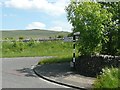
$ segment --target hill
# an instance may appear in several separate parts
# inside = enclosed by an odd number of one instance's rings
[[[43,30],[37,29],[34,29],[30,30],[16,30],[6,31],[2,31],[2,39],[8,38],[12,38],[17,39],[20,37],[23,37],[27,39],[27,38],[31,38],[35,39],[40,38],[47,38],[51,37],[54,38],[58,36],[59,35],[67,36],[69,33],[70,32],[57,31]]]

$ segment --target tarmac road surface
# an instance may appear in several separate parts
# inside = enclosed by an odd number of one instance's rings
[[[68,87],[52,83],[48,81],[46,81],[43,79],[42,79],[35,75],[32,69],[32,66],[37,64],[39,60],[43,59],[41,58],[47,58],[45,57],[21,57],[19,58],[2,58],[2,88],[68,88]]]

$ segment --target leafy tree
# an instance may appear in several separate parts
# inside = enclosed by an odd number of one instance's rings
[[[107,31],[104,32],[103,47],[102,45],[103,49],[102,52],[106,53],[104,54],[109,54],[114,55],[118,52],[118,48],[120,51],[120,26],[119,28],[120,22],[120,2],[115,2],[109,3],[111,2],[105,3],[107,2],[98,2],[101,4],[102,8],[108,9],[106,10],[111,13],[112,13],[113,16],[112,16],[111,20],[107,22],[104,26],[105,26],[105,30]]]
[[[100,53],[100,52],[102,48],[102,39],[104,38],[103,34],[104,36],[105,29],[104,25],[109,21],[111,20],[112,14],[113,13],[111,13],[106,10],[107,9],[101,8],[101,4],[93,2],[79,2],[79,3],[73,0],[71,0],[70,4],[66,7],[67,16],[68,20],[72,25],[74,27],[73,32],[78,32],[82,33],[80,35],[79,44],[80,46],[79,51],[81,54],[82,55],[89,55],[93,54]],[[81,0],[77,0],[79,1]]]

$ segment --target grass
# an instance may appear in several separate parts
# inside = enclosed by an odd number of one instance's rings
[[[2,57],[27,57],[44,56],[55,56],[52,58],[47,58],[42,60],[37,63],[39,64],[49,64],[53,63],[70,62],[72,59],[72,53],[73,51],[72,46],[73,48],[72,42],[55,41],[39,42],[31,41],[26,43],[24,42],[18,42],[14,41],[16,42],[3,42],[2,45],[0,43],[0,51],[2,51]],[[103,68],[103,73],[97,77],[96,81],[94,82],[94,86],[95,90],[97,88],[116,88],[120,87],[120,78],[118,78],[120,73],[120,70],[117,68],[110,68],[112,69],[105,68],[104,70]],[[76,53],[78,54],[77,51]]]
[[[119,79],[120,70],[117,68],[105,68],[104,70],[103,68],[103,73],[97,77],[96,81],[94,83],[94,88],[102,88],[100,89],[105,88],[116,88],[120,87],[120,77]]]
[[[43,60],[39,63],[45,63],[62,62],[67,61],[71,59],[72,57],[72,42],[55,41],[49,42],[51,41],[45,42],[35,42],[33,41],[25,43],[21,42],[16,42],[16,41],[14,42],[3,42],[2,44],[2,48],[0,48],[0,50],[3,52],[0,52],[1,56],[0,57],[28,57],[45,56],[53,56],[56,58],[45,59],[47,60]],[[6,38],[13,38],[13,40],[15,40],[19,38],[19,37],[36,39],[41,38],[47,38],[51,37],[54,38],[60,35],[66,36],[70,33],[68,32],[62,32],[46,30],[15,30],[11,31],[2,31],[2,39],[4,40]]]
[[[38,62],[38,64],[45,64],[58,63],[70,62],[72,59],[72,57],[63,57],[57,56],[59,57],[47,58],[49,59],[44,59]]]
[[[43,64],[54,63],[67,62],[72,60],[73,47],[73,43],[71,42],[55,41],[39,42],[31,41],[26,43],[24,42],[20,42],[14,41],[16,42],[3,42],[2,44],[2,48],[0,48],[2,52],[2,56],[3,58],[6,57],[28,57],[43,56],[53,56],[53,58],[47,58],[42,60],[37,64]],[[76,52],[78,55],[77,51],[76,49]]]
[[[41,56],[53,56],[68,57],[72,56],[72,50],[73,52],[72,46],[72,42],[55,41],[40,42],[36,42],[32,41],[30,42],[25,43],[23,42],[3,42],[2,45],[2,49],[0,48],[2,51],[2,57],[27,57],[32,56],[30,57]]]
[[[2,41],[1,43],[2,37],[2,32],[0,30],[0,57],[2,57]]]
[[[61,32],[63,31],[59,32],[61,31],[55,31],[45,30],[41,30],[37,29],[39,30],[20,30],[6,31],[1,31],[2,33],[2,37],[3,41],[5,38],[9,38],[18,39],[19,37],[23,37],[28,39],[29,38],[37,39],[40,38],[46,38],[53,37],[54,38],[59,35],[67,36],[69,33],[70,32]]]

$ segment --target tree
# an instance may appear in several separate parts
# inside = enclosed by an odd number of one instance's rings
[[[107,2],[109,3],[103,2],[98,2],[101,4],[102,8],[106,8],[108,12],[112,13],[112,17],[111,20],[104,25],[106,30],[104,33],[103,46],[102,45],[103,49],[102,51],[106,54],[110,54],[113,55],[117,54],[119,48],[120,51],[120,26],[119,28],[120,22],[120,2],[111,2],[113,3]]]
[[[73,32],[78,32],[78,30],[81,34],[80,33],[79,46],[79,51],[81,55],[89,55],[93,54],[100,53],[100,52],[102,49],[102,39],[104,38],[103,35],[104,30],[105,32],[105,28],[104,26],[107,22],[111,20],[112,15],[113,14],[109,12],[105,9],[100,7],[102,6],[101,5],[100,3],[90,2],[79,2],[79,3],[74,0],[71,0],[70,4],[66,7],[67,16],[68,20],[72,25],[74,28],[73,27]],[[79,1],[81,0],[77,0]]]

